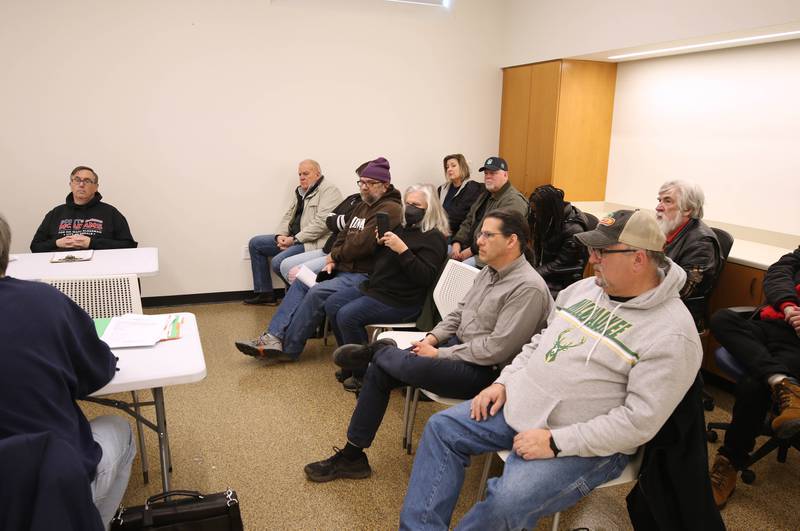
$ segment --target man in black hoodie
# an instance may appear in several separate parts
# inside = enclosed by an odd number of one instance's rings
[[[78,166],[70,173],[70,182],[71,192],[66,198],[65,204],[53,208],[45,217],[33,238],[30,247],[32,253],[76,249],[102,249],[135,248],[139,244],[133,239],[126,218],[113,206],[102,202],[102,196],[98,191],[99,179],[95,171],[86,166]]]

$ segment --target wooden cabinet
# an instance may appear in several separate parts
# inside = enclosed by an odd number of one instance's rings
[[[763,303],[763,282],[765,271],[747,266],[728,262],[724,268],[710,301],[710,312],[712,316],[717,310],[736,306],[750,306],[757,307]],[[714,352],[720,345],[712,335],[708,334],[703,340],[704,354],[702,368],[728,379],[727,375],[723,374],[716,366]]]
[[[508,161],[511,182],[526,196],[539,185],[551,184],[565,190],[567,200],[604,200],[608,162],[616,71],[616,64],[587,61],[558,60],[504,69],[499,154]]]

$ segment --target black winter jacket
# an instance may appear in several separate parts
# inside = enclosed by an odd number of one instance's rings
[[[534,259],[532,264],[538,273],[544,278],[554,298],[560,291],[583,277],[583,273],[588,259],[587,248],[575,239],[573,235],[586,231],[588,227],[588,221],[585,215],[577,208],[566,202],[564,209],[564,222],[560,232],[544,242],[540,249],[534,249]]]
[[[449,219],[450,229],[451,235],[455,235],[458,231],[473,204],[485,189],[484,184],[471,180],[465,180],[461,185],[448,205],[444,207]],[[440,186],[437,190],[443,206],[448,191],[450,187],[450,182]]]
[[[58,250],[55,241],[65,236],[76,235],[85,235],[91,238],[89,249],[135,248],[138,244],[132,236],[126,219],[116,208],[109,204],[102,202],[102,195],[97,191],[94,197],[84,205],[75,204],[72,192],[67,196],[65,203],[54,208],[46,215],[36,232],[30,245],[31,252],[45,252]]]
[[[652,440],[646,444],[638,481],[626,498],[630,519],[635,530],[655,531],[690,530],[707,531],[724,530],[725,526],[714,503],[708,471],[708,460],[702,399],[703,380],[698,373],[694,383],[667,421]]]
[[[800,297],[797,292],[796,286],[800,285],[800,247],[793,252],[785,255],[769,267],[764,278],[763,287],[767,302],[777,311],[782,311],[780,307],[783,303],[790,302],[800,306]]]
[[[690,219],[674,239],[665,246],[665,254],[686,271],[687,279],[680,293],[681,298],[685,301],[690,298],[705,297],[709,295],[718,273],[722,258],[720,244],[715,233],[700,219]],[[700,330],[705,328],[704,320],[705,306],[702,302],[696,303],[688,302],[687,306]]]

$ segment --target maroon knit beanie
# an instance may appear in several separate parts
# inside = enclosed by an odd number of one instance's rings
[[[387,183],[391,182],[390,167],[389,161],[382,157],[379,157],[374,160],[369,162],[366,167],[362,171],[359,176]]]

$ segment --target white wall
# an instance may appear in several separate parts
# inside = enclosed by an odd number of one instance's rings
[[[485,38],[486,28],[498,27],[504,19],[506,1],[457,0],[451,10],[370,0],[114,1],[56,1],[0,2],[0,61],[4,73],[0,91],[0,158],[4,162],[0,209],[10,221],[14,235],[12,252],[24,252],[44,213],[68,194],[68,172],[74,165],[87,164],[99,171],[101,194],[125,214],[140,245],[159,247],[161,273],[142,282],[145,297],[250,289],[249,263],[241,260],[241,250],[251,235],[272,231],[292,193],[298,160],[314,157],[345,195],[355,191],[353,169],[362,161],[382,155],[390,160],[395,183],[401,187],[419,181],[439,182],[443,154],[463,151],[476,170],[483,158],[497,150],[501,85],[499,41]]]
[[[685,178],[699,182],[706,194],[706,215],[709,219],[791,234],[800,235],[800,108],[798,101],[800,89],[800,41],[791,41],[620,64],[618,70],[606,199],[615,203],[654,207],[657,189],[663,181],[672,178]]]
[[[800,3],[796,0],[511,0],[506,27],[507,38],[502,55],[502,67],[584,55],[604,51],[706,36],[783,24],[800,20]]]

